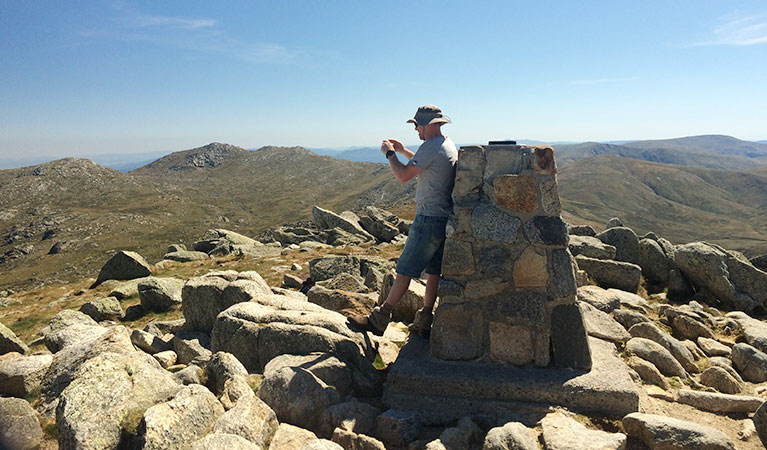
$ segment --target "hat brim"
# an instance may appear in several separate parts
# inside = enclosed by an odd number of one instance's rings
[[[424,125],[429,125],[435,123],[451,123],[449,119],[443,118],[434,118],[428,123]],[[407,123],[412,123],[417,125],[421,125],[414,119],[410,119],[405,122]]]

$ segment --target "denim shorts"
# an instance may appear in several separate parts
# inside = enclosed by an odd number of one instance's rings
[[[409,230],[405,246],[396,266],[396,273],[418,279],[424,269],[427,274],[441,274],[441,269],[444,247],[447,217],[440,217],[417,215]]]

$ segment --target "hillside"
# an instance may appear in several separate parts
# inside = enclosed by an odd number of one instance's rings
[[[654,231],[676,243],[705,240],[721,244],[727,248],[740,249],[751,256],[767,252],[767,215],[764,210],[767,205],[767,172],[763,170],[745,171],[724,171],[654,163],[610,155],[603,155],[580,160],[561,169],[559,173],[559,188],[564,210],[585,220],[603,223],[611,217],[619,217],[639,233]]]

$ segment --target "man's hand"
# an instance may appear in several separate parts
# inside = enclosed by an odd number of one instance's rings
[[[403,153],[401,152],[406,149],[405,148],[401,141],[394,139],[391,138],[386,141],[390,142],[393,146],[393,150],[394,150],[399,153]]]
[[[389,140],[383,140],[381,147],[381,151],[384,155],[389,151],[396,151],[394,146],[392,142]]]

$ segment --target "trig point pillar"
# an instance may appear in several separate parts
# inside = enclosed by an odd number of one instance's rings
[[[430,340],[431,355],[442,360],[560,367],[589,370],[593,364],[582,316],[576,302],[576,283],[572,258],[568,250],[567,226],[562,219],[553,148],[515,145],[511,142],[492,143],[488,145],[462,147],[459,152],[453,196],[454,210],[448,222],[442,271],[444,279],[440,286],[440,302],[435,314]]]

